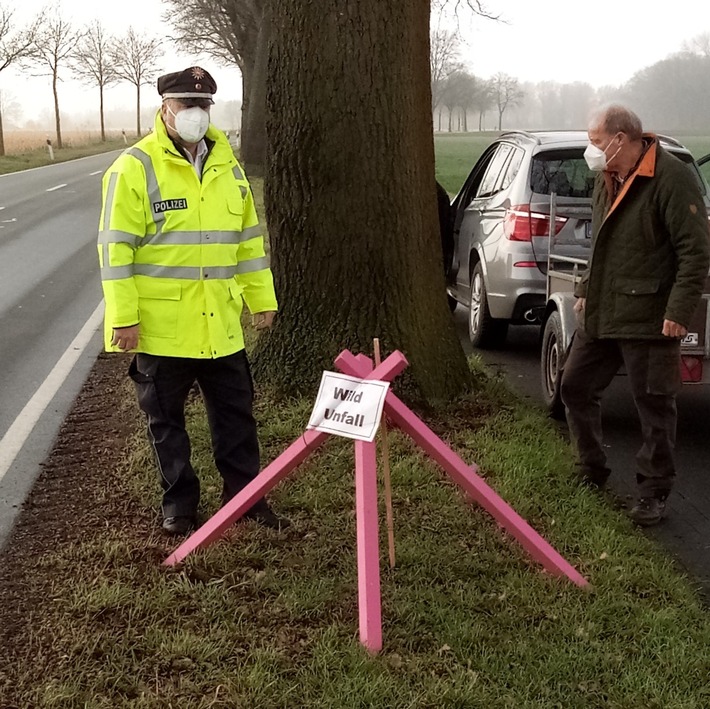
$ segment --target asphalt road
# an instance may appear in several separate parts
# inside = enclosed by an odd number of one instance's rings
[[[674,490],[668,502],[668,517],[662,524],[646,531],[672,554],[686,571],[695,578],[705,597],[710,599],[710,387],[685,385],[678,399],[678,428],[676,454],[678,477]],[[612,473],[608,487],[630,506],[635,500],[635,454],[641,444],[640,429],[635,408],[623,376],[619,376],[608,389],[603,400],[603,425],[608,458]],[[478,351],[486,365],[505,376],[509,386],[532,405],[542,407],[538,329],[534,326],[510,327],[506,348],[496,351]],[[466,325],[467,310],[458,305],[454,315],[465,351],[470,354],[473,350],[468,340]],[[562,435],[567,435],[566,425],[560,423]]]
[[[101,347],[99,333],[93,326],[102,297],[97,265],[96,237],[100,208],[101,175],[118,154],[114,152],[56,165],[0,176],[0,363],[0,546],[4,540],[53,443],[60,426]]]

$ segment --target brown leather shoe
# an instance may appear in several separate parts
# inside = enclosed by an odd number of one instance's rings
[[[640,498],[637,504],[630,510],[629,515],[632,520],[637,524],[643,526],[652,526],[661,522],[664,517],[666,504],[665,500],[653,497],[648,498]]]

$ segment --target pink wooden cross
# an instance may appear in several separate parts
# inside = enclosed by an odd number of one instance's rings
[[[384,409],[387,418],[406,433],[505,529],[511,533],[533,558],[553,575],[564,575],[580,587],[589,583],[521,517],[478,475],[476,466],[467,464],[439,438],[399,399],[390,390],[387,394]],[[382,636],[377,501],[376,458],[376,443],[355,441],[357,545],[360,640],[370,652],[377,653],[382,647]],[[215,541],[258,500],[271,490],[323,443],[330,434],[308,429],[238,494],[179,546],[165,561],[165,565],[177,564],[193,551]],[[371,358],[344,350],[335,360],[336,365],[343,373],[363,379],[391,381],[409,365],[403,354],[396,350],[374,370]]]

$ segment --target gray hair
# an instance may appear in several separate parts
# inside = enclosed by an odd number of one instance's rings
[[[620,104],[609,104],[599,109],[594,113],[590,122],[590,126],[595,126],[603,130],[606,134],[611,135],[621,132],[627,135],[631,141],[641,139],[643,131],[640,118],[632,111],[628,108]]]

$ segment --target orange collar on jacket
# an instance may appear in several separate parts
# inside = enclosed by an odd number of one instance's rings
[[[631,175],[626,178],[621,189],[612,203],[605,217],[605,221],[619,204],[628,191],[636,176],[649,177],[653,177],[655,173],[658,140],[656,135],[652,133],[645,133],[641,136],[650,142],[636,168]],[[613,182],[616,178],[609,172],[606,171],[603,173],[608,196],[613,197],[614,192]]]

